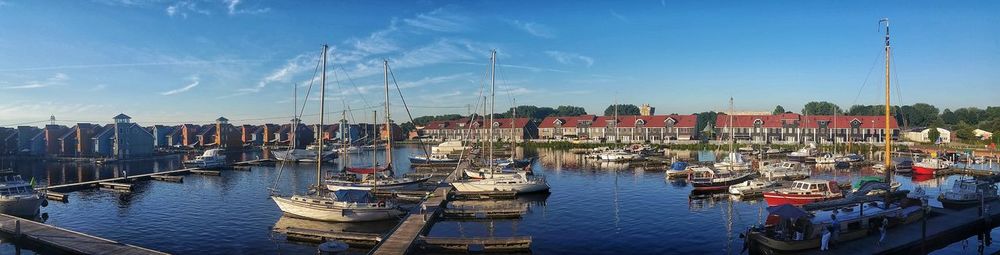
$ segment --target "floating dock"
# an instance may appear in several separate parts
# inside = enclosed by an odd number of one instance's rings
[[[441,208],[445,206],[447,196],[452,190],[451,185],[443,187],[439,187],[435,189],[433,195],[419,204],[411,210],[403,220],[389,233],[384,241],[376,245],[370,254],[405,254],[409,253],[419,237],[428,231],[432,223],[439,214]],[[444,181],[449,182],[458,180],[462,173],[459,169],[465,169],[461,167],[456,167],[452,172]],[[468,162],[462,164],[467,166]]]
[[[457,252],[507,252],[524,251],[529,250],[533,239],[529,236],[515,236],[513,237],[499,237],[477,238],[445,237],[422,237],[419,243],[419,247],[424,250],[428,250],[432,251],[443,250]]]
[[[4,214],[0,214],[0,231],[14,236],[15,239],[23,239],[38,243],[49,247],[53,247],[74,254],[106,254],[127,255],[168,254],[162,252],[110,240],[81,233]]]
[[[287,227],[289,228],[273,229],[274,232],[285,234],[287,239],[292,240],[320,243],[330,240],[339,240],[354,246],[371,247],[377,244],[381,239],[381,235],[373,233],[364,233],[325,231],[293,227]]]

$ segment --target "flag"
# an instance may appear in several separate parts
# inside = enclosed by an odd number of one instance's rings
[[[35,179],[36,178],[32,177],[29,184],[30,186],[30,187],[34,188],[35,184]]]
[[[943,139],[940,137],[939,136],[935,142],[936,145],[939,145],[943,143]]]

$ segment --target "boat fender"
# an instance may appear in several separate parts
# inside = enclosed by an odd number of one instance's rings
[[[377,204],[380,207],[385,207],[386,203],[384,200],[379,200]]]
[[[48,203],[47,199],[42,199],[41,206],[43,207],[47,207]]]

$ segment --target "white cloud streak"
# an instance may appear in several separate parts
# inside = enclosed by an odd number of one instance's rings
[[[189,13],[193,13],[205,15],[211,15],[211,12],[207,10],[199,8],[195,2],[185,1],[181,1],[168,5],[165,10],[168,16],[174,17],[175,16],[179,16],[183,18],[187,18]]]
[[[557,51],[546,51],[545,53],[549,56],[555,60],[560,63],[569,65],[580,64],[590,67],[595,63],[593,58],[574,53],[565,52]]]
[[[270,8],[245,9],[239,9],[237,6],[241,4],[241,0],[223,0],[226,5],[229,15],[244,14],[257,14],[269,12]]]
[[[546,38],[554,38],[555,36],[552,31],[549,27],[538,23],[532,22],[525,22],[517,20],[511,20],[507,22],[515,27],[532,35],[537,37]]]
[[[261,60],[241,59],[227,59],[225,60],[206,61],[198,60],[174,61],[151,62],[137,63],[123,63],[101,64],[66,65],[62,66],[34,67],[9,69],[0,69],[0,72],[11,72],[34,71],[56,70],[75,69],[105,68],[118,67],[132,67],[155,66],[193,65],[218,64],[246,63],[249,62],[258,62]]]
[[[428,13],[419,14],[413,18],[403,19],[403,22],[407,25],[432,31],[443,32],[458,32],[468,30],[466,25],[469,21],[469,19],[461,15],[456,14],[445,8],[440,8]]]
[[[612,9],[609,10],[609,11],[612,16],[623,22],[629,23],[631,21],[625,16],[620,14],[614,10]]]
[[[41,81],[29,81],[21,85],[10,86],[0,87],[0,89],[30,89],[43,88],[52,86],[61,85],[65,84],[65,81],[69,80],[69,76],[63,73],[57,73],[53,75],[53,76]]]
[[[181,93],[188,91],[192,89],[200,84],[200,80],[198,76],[191,77],[192,81],[190,84],[189,84],[183,87],[176,89],[160,93],[162,95],[173,95]]]

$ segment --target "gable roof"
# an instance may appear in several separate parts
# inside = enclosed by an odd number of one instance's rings
[[[675,120],[674,127],[683,128],[692,128],[696,126],[697,122],[697,115],[652,115],[648,116],[636,115],[617,116],[617,127],[621,127],[628,128],[635,127],[639,124],[645,127],[660,128],[667,127],[667,120]],[[603,127],[608,125],[608,123],[614,123],[616,120],[614,116],[600,116],[594,122],[595,124]]]
[[[539,124],[539,128],[554,128],[557,121],[562,123],[561,125],[565,127],[577,127],[583,122],[588,121],[592,123],[598,118],[594,115],[582,115],[578,116],[551,116],[547,117]]]

